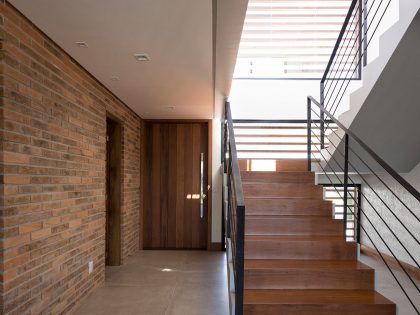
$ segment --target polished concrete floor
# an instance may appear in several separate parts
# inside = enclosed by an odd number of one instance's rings
[[[414,309],[400,288],[390,272],[383,262],[377,260],[365,255],[361,255],[360,260],[364,263],[375,269],[376,290],[392,301],[397,304],[398,315],[417,315],[418,313]],[[418,309],[420,309],[420,299],[418,299],[418,294],[414,286],[402,272],[397,270],[393,270],[403,287],[404,287]],[[416,284],[420,287],[420,281],[414,280]]]
[[[106,281],[105,286],[97,290],[82,306],[76,314],[81,315],[205,315],[225,315],[229,314],[226,262],[225,254],[220,252],[194,251],[142,251],[131,257],[124,266],[116,267],[106,267]]]
[[[203,315],[228,315],[228,302],[226,262],[224,253],[218,252],[194,251],[141,251],[129,259],[126,265],[118,267],[107,267],[105,286],[97,290],[82,306],[76,314],[81,315]],[[399,315],[417,315],[383,263],[362,254],[361,261],[376,269],[376,289],[398,305]],[[402,273],[396,272],[404,287],[407,287],[410,294],[415,297],[415,290]],[[415,302],[420,308],[420,301],[416,300]]]

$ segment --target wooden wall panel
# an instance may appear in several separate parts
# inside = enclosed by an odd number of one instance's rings
[[[200,200],[191,197],[200,193],[200,153],[204,152],[204,191],[207,195],[208,175],[208,123],[184,123],[148,122],[146,126],[147,132],[146,143],[146,157],[145,188],[144,248],[203,249],[207,247],[208,221],[208,202],[205,198],[204,216],[200,219]]]

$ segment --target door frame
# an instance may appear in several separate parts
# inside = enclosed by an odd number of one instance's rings
[[[202,119],[143,119],[141,125],[141,133],[140,138],[141,144],[140,167],[140,198],[141,202],[140,213],[140,218],[139,249],[143,251],[144,219],[144,188],[146,184],[145,172],[146,166],[146,158],[145,133],[146,123],[176,123],[174,124],[183,123],[203,123],[207,124],[208,142],[208,157],[207,161],[208,163],[207,167],[208,173],[207,175],[209,188],[206,194],[208,199],[207,224],[207,250],[212,251],[212,242],[211,238],[212,232],[212,192],[213,188],[212,181],[212,130],[213,132],[212,120]]]
[[[107,112],[106,115],[106,177],[105,185],[106,193],[105,218],[105,264],[108,266],[117,266],[121,265],[122,257],[122,215],[121,211],[122,203],[122,187],[121,182],[122,176],[122,149],[123,127],[123,123],[113,115]],[[108,169],[109,165],[108,148],[110,139],[108,139],[108,126],[109,122],[115,126],[113,137],[115,137],[112,147],[117,152],[116,162],[117,164],[115,178],[109,178],[109,171]],[[111,253],[112,257],[110,258],[106,256],[109,243],[108,239],[109,235],[108,227],[108,214],[110,210],[109,202],[113,202],[113,209],[117,216],[117,224],[113,225],[114,229],[113,238],[117,239],[112,243],[114,248]],[[113,196],[108,196],[108,187],[109,183],[117,189],[112,189]]]

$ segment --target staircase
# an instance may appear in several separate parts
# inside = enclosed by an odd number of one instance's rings
[[[282,164],[278,172],[259,172],[241,171],[242,183],[246,209],[245,217],[244,283],[243,306],[243,314],[248,315],[294,314],[305,315],[354,315],[381,315],[396,314],[396,305],[374,290],[374,271],[357,260],[358,249],[356,242],[347,242],[344,235],[342,221],[332,219],[332,203],[324,200],[322,187],[314,184],[314,174],[307,171],[307,160],[300,160],[289,160]]]

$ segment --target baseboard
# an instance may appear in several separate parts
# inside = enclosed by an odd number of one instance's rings
[[[211,251],[221,251],[222,249],[221,243],[219,242],[215,243],[211,242],[213,243],[210,243],[208,250]]]
[[[401,261],[401,265],[404,267],[408,274],[414,278],[418,280],[420,280],[420,269],[407,263]],[[360,249],[362,253],[377,260],[382,262],[382,259],[376,250],[364,245],[361,245]],[[401,268],[398,263],[393,257],[383,253],[381,253],[384,259],[387,263],[392,269],[401,270]]]

